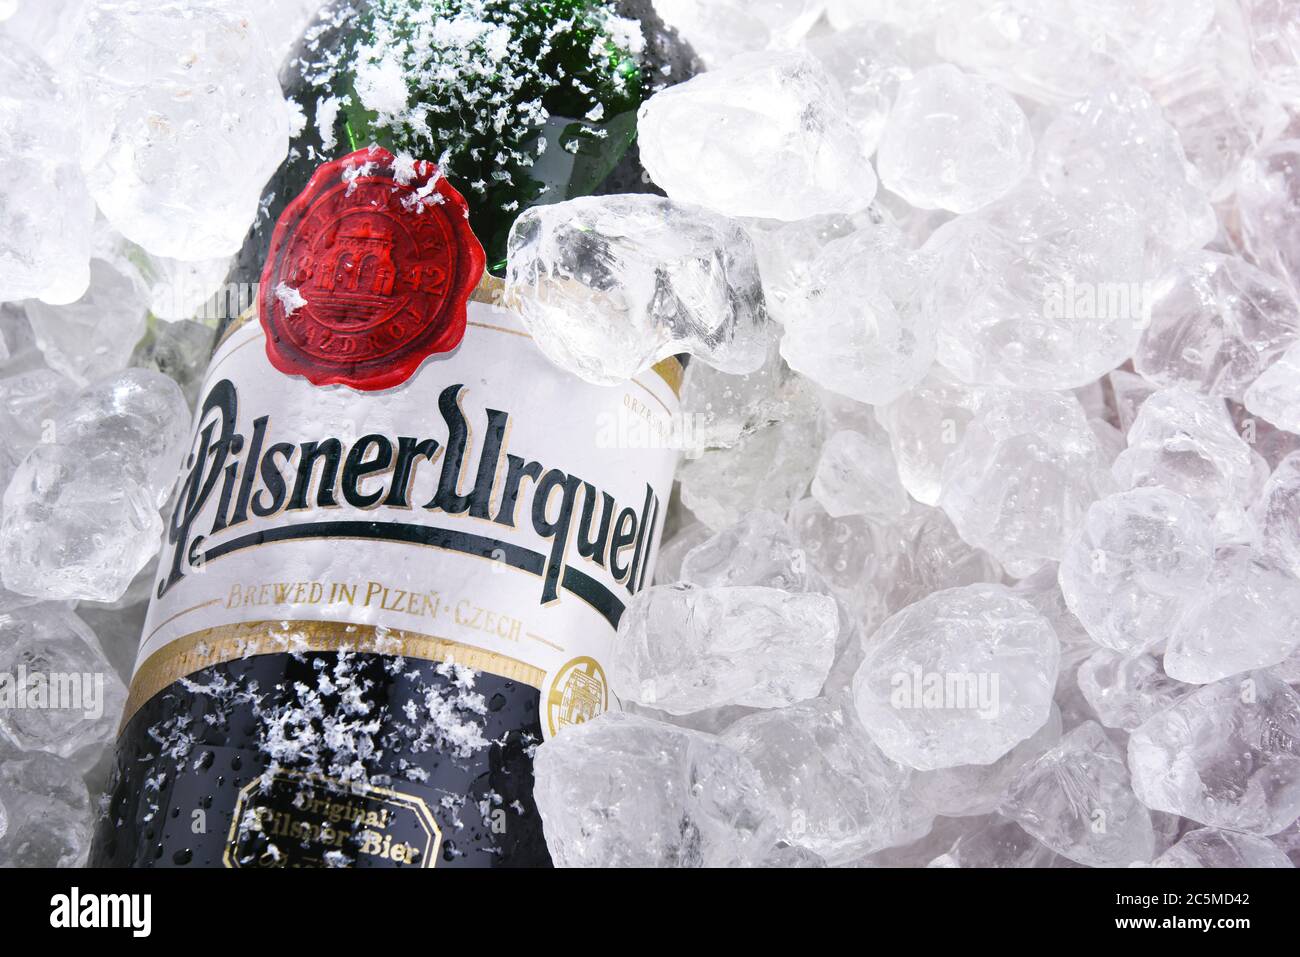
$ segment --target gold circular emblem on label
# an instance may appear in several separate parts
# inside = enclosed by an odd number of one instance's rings
[[[555,735],[565,726],[582,723],[606,711],[608,707],[608,684],[604,671],[595,659],[582,655],[567,662],[559,671],[552,682],[547,701],[547,715],[550,734]]]

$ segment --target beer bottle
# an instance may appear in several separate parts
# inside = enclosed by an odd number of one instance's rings
[[[118,744],[110,794],[90,858],[98,866],[528,866],[550,861],[532,795],[532,753],[543,740],[614,706],[604,668],[625,602],[650,581],[676,458],[670,449],[619,441],[630,416],[664,425],[675,412],[682,366],[672,359],[620,387],[593,387],[550,366],[499,293],[507,238],[520,210],[577,196],[650,189],[636,159],[636,107],[658,87],[690,76],[694,57],[643,0],[351,0],[326,6],[286,65],[282,82],[299,115],[286,160],[273,178],[231,277],[250,291],[247,308],[223,325],[197,407],[192,443],[176,493]]]

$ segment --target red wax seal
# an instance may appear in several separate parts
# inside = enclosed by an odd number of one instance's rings
[[[342,384],[365,392],[402,384],[430,355],[456,349],[465,333],[467,300],[483,274],[486,256],[468,224],[466,202],[431,162],[397,165],[391,153],[372,146],[318,167],[304,191],[285,208],[276,225],[261,279],[260,318],[266,333],[267,356],[274,367],[287,374],[302,375],[315,385]]]

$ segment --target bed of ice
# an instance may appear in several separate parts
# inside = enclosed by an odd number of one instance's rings
[[[657,0],[661,14],[697,47],[709,70],[653,96],[640,111],[641,160],[667,198],[605,195],[527,210],[512,233],[506,291],[550,359],[589,382],[616,383],[675,353],[691,353],[679,434],[692,437],[654,583],[630,602],[608,672],[623,706],[538,747],[536,796],[555,863],[568,866],[1292,866],[1300,846],[1300,4],[1277,0]],[[314,2],[10,0],[0,11],[0,535],[0,669],[102,674],[99,711],[0,707],[0,864],[84,862],[168,501],[213,330],[193,315],[222,281],[295,124],[274,72]]]

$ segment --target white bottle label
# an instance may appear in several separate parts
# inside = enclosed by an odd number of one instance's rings
[[[318,386],[272,368],[260,322],[247,320],[230,332],[213,357],[196,416],[193,444],[160,561],[158,585],[148,614],[126,716],[173,682],[216,663],[255,654],[352,649],[452,662],[536,686],[546,735],[615,706],[605,674],[618,620],[628,599],[650,582],[677,457],[666,440],[677,413],[678,364],[670,361],[618,387],[598,387],[564,374],[546,361],[511,310],[476,299],[469,302],[467,335],[456,350],[430,357],[406,383],[386,391],[361,393],[340,385]]]

